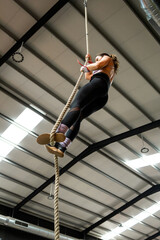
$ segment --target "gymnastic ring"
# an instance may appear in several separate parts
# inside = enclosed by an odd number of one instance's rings
[[[23,54],[19,52],[16,52],[12,54],[12,60],[18,63],[19,63],[23,62],[24,58]],[[19,59],[18,61],[15,57],[17,56],[21,58]]]
[[[144,146],[141,150],[142,153],[148,153],[149,152],[149,148],[145,147]]]

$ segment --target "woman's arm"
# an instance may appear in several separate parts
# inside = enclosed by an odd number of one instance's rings
[[[111,59],[109,56],[103,56],[100,60],[94,63],[88,64],[87,67],[91,72],[94,70],[98,70],[104,68],[106,66],[107,66]]]
[[[85,74],[85,79],[90,81],[92,76],[93,76],[93,75],[91,71],[86,73]]]
[[[103,56],[102,58],[94,63],[91,63],[87,65],[86,68],[87,68],[85,74],[85,78],[86,80],[90,80],[93,75],[92,71],[102,69],[108,65],[111,59],[109,56]],[[91,58],[89,54],[89,61],[91,62]],[[81,71],[85,71],[84,70],[82,66]],[[85,56],[88,57],[88,55]],[[88,69],[88,73],[87,71]]]

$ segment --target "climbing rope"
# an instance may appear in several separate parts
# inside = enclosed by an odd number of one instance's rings
[[[55,172],[55,181],[54,196],[54,231],[55,229],[54,234],[55,232],[54,237],[55,240],[59,240],[60,229],[59,228],[59,206],[58,201],[59,201],[58,197],[59,193],[59,173],[58,158],[55,154],[54,156]]]
[[[59,200],[58,194],[59,196],[59,171],[58,160],[58,156],[54,155],[55,176],[55,180],[54,199],[54,229],[55,235],[54,239],[57,240],[59,240],[60,229],[59,228]],[[77,91],[80,84],[81,80],[83,76],[83,72],[82,71],[73,90],[66,104],[58,118],[51,131],[50,136],[50,145],[52,146],[55,144],[54,137],[57,129],[61,122],[73,99]],[[86,50],[87,54],[89,53],[88,34],[87,14],[87,0],[84,0],[85,12],[85,23],[86,41]],[[88,59],[86,59],[85,64],[85,66],[88,62]]]
[[[51,129],[50,138],[50,145],[53,146],[54,144],[54,136],[58,127],[62,120],[66,112],[70,106],[71,103],[76,93],[76,91],[77,91],[81,80],[83,76],[83,72],[82,72],[79,77],[75,86],[66,104],[58,118],[54,126],[53,127],[52,131]]]

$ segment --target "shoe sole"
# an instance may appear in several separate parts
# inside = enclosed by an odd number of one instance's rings
[[[52,147],[47,145],[45,146],[48,152],[57,156],[61,158],[65,157],[64,156],[64,153],[55,147]]]
[[[37,141],[38,144],[43,145],[51,143],[50,142],[50,134],[46,133],[44,134],[40,134],[42,135],[38,136]],[[54,137],[54,141],[57,142],[63,142],[65,139],[65,135],[62,133],[55,133]]]

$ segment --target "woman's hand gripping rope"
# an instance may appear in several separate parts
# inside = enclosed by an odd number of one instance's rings
[[[79,60],[77,58],[77,62],[83,67],[80,68],[80,72],[81,72],[85,73],[90,72],[90,71],[87,66],[85,63],[85,65],[81,64]],[[90,63],[88,64],[93,63],[91,59],[91,55],[90,54],[86,54],[85,59],[86,59],[86,63]]]
[[[79,60],[76,61],[83,67],[80,68],[80,72],[81,72],[85,73],[90,72],[90,71],[87,66],[88,65],[84,65],[79,62]]]

